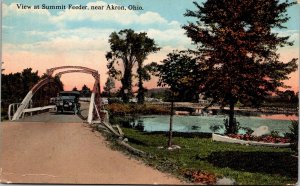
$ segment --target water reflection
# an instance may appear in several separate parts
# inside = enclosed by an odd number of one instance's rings
[[[221,115],[199,116],[185,116],[175,115],[173,119],[173,131],[182,132],[187,132],[224,133],[223,121],[228,115]],[[239,123],[241,128],[238,133],[247,133],[261,126],[268,126],[270,131],[276,131],[282,134],[289,132],[289,127],[291,124],[291,119],[298,119],[298,116],[294,115],[275,114],[273,115],[260,115],[260,117],[256,116],[247,116],[237,115],[236,118]],[[113,124],[119,124],[123,127],[136,129],[142,131],[152,132],[157,131],[169,131],[169,115],[151,115],[149,116],[141,116],[135,117],[131,116],[121,117],[111,117],[109,121]]]
[[[270,115],[266,114],[261,114],[260,117],[263,118],[269,119],[282,120],[297,120],[300,118],[295,114],[268,114]]]

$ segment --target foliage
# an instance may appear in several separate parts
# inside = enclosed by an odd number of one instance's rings
[[[83,97],[90,97],[91,95],[91,89],[89,88],[84,84],[83,87],[82,87],[80,92]]]
[[[241,127],[239,128],[243,130],[247,133],[246,134],[250,135],[255,131],[249,127]]]
[[[210,130],[214,133],[218,132],[221,128],[225,128],[221,125],[211,125],[210,128]]]
[[[104,93],[102,94],[108,95],[106,96],[111,97],[112,89],[116,88],[115,87],[115,82],[113,78],[112,77],[108,77],[105,83],[104,89]]]
[[[292,144],[291,148],[297,153],[298,153],[298,149],[299,133],[299,122],[298,120],[294,120],[291,122],[291,126],[289,126],[290,132],[291,133],[286,133],[285,136],[286,137],[290,138]]]
[[[73,87],[72,91],[78,91],[77,87],[75,87],[77,86]]]
[[[272,29],[277,28],[281,29],[286,27],[282,25],[289,19],[286,13],[286,9],[296,3],[294,2],[290,3],[286,1],[280,3],[276,0],[208,0],[201,5],[195,2],[196,10],[187,10],[185,16],[197,19],[196,23],[190,22],[182,27],[186,30],[187,36],[191,38],[194,44],[197,45],[197,50],[192,53],[197,56],[199,61],[206,69],[201,73],[205,78],[200,91],[203,91],[207,97],[213,98],[214,102],[219,102],[223,105],[230,105],[229,120],[229,133],[235,132],[234,119],[234,105],[238,100],[242,103],[250,103],[255,106],[259,106],[263,99],[272,93],[277,91],[279,87],[287,88],[282,80],[287,80],[289,74],[297,69],[296,59],[286,62],[280,61],[280,57],[277,51],[278,47],[289,46],[293,45],[288,36],[284,37],[274,32]]]
[[[225,128],[225,134],[237,134],[240,128],[240,123],[236,121],[236,119],[233,120],[233,125],[231,126],[230,127],[229,120],[228,118],[225,118],[223,121]]]
[[[287,103],[294,104],[298,104],[299,100],[298,98],[299,92],[296,93],[292,90],[286,90],[284,91],[280,91],[277,93],[279,96],[280,101]]]
[[[273,129],[270,133],[270,135],[274,138],[280,137],[279,132],[274,130]]]
[[[154,40],[147,37],[146,33],[140,33],[139,35],[140,41],[139,45],[141,45],[139,50],[140,50],[137,58],[138,60],[138,66],[137,70],[138,78],[138,92],[137,97],[139,105],[144,103],[144,94],[146,90],[143,86],[143,81],[148,81],[152,78],[151,77],[149,73],[151,67],[151,63],[150,65],[143,66],[144,59],[145,60],[146,60],[148,55],[152,53],[154,53],[160,50],[160,48],[155,44]]]
[[[195,58],[194,58],[185,51],[173,51],[175,52],[167,54],[167,58],[162,61],[162,64],[157,66],[157,69],[159,78],[158,85],[161,86],[169,86],[172,92],[177,93],[176,97],[181,101],[198,101],[199,88],[200,84],[204,77],[202,76],[201,65],[197,62]]]
[[[290,139],[286,137],[275,136],[271,135],[258,136],[253,136],[249,134],[230,134],[227,136],[234,138],[242,140],[251,141],[256,141],[270,143],[289,143],[290,141]]]
[[[7,109],[9,104],[12,103],[17,103],[22,101],[22,100],[33,86],[34,85],[38,82],[40,78],[38,75],[38,71],[34,72],[33,73],[31,68],[27,68],[22,71],[22,72],[6,74],[1,74],[1,99],[2,101],[1,106],[1,110],[5,110]]]
[[[135,33],[134,30],[129,29],[125,29],[118,32],[114,32],[110,35],[109,40],[111,51],[106,54],[106,58],[109,62],[107,66],[109,70],[109,75],[117,79],[121,79],[122,86],[121,89],[122,99],[124,103],[128,103],[129,99],[132,94],[132,71],[135,64],[138,64],[139,73],[139,81],[143,81],[142,70],[143,66],[143,62],[147,57],[151,53],[158,51],[159,49],[155,44],[153,39],[148,38],[147,34],[143,32],[139,33]],[[121,62],[123,65],[120,70],[115,67],[115,63],[118,66]],[[142,86],[142,82],[140,82],[139,88],[143,87]]]
[[[155,105],[147,104],[141,104],[143,105],[137,104],[126,104],[112,103],[114,104],[110,104],[107,106],[107,110],[113,115],[125,115],[130,114],[134,115],[141,114],[146,115],[163,114],[167,114],[169,113],[169,109],[163,108],[165,107]]]
[[[192,182],[199,183],[203,184],[208,185],[216,184],[217,179],[215,175],[214,174],[202,171],[196,171],[188,170],[185,172],[185,176],[187,176]]]

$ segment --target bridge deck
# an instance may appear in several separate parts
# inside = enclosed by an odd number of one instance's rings
[[[81,123],[21,122],[5,122],[0,124],[1,133],[0,176],[1,182],[26,183],[48,183],[65,184],[69,183],[88,184],[119,184],[123,183],[132,184],[151,184],[155,183],[166,184],[180,184],[180,181],[176,179],[144,165],[136,160],[130,159],[118,151],[114,151],[107,147],[107,143],[103,137],[98,133],[91,132],[90,128]]]
[[[168,176],[142,164],[142,163],[128,158],[120,152],[114,151],[107,147],[107,143],[103,137],[98,133],[91,132],[90,128],[83,123],[87,116],[89,103],[81,102],[81,115],[74,115],[73,113],[63,114],[52,112],[47,112],[32,116],[23,118],[17,122],[5,122],[0,124],[1,133],[0,136],[0,178],[1,182],[25,183],[47,183],[66,184],[70,183],[87,184],[151,184],[155,183],[170,184],[181,183],[176,179]]]

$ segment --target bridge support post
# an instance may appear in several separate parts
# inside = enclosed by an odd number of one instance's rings
[[[93,115],[93,111],[95,99],[95,94],[96,93],[92,92],[90,100],[89,111],[87,121],[90,125],[92,123]]]
[[[29,91],[26,96],[23,100],[19,107],[18,108],[12,119],[14,122],[14,120],[18,120],[22,114],[24,109],[28,106],[30,99],[31,101],[32,95],[33,97],[32,91]]]

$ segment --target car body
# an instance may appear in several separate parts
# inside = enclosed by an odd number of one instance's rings
[[[80,111],[80,105],[79,101],[80,93],[79,91],[61,91],[58,96],[57,96],[55,101],[56,103],[57,112],[63,113],[66,112],[72,112],[75,114],[79,113]]]

